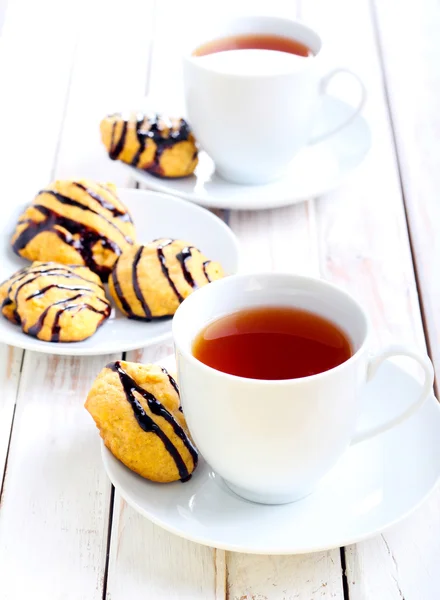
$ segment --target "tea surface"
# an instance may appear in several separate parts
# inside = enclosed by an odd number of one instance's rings
[[[337,325],[318,315],[301,309],[286,307],[258,307],[244,310],[225,316],[207,325],[198,335],[193,344],[193,355],[203,363],[219,371],[242,377],[266,380],[294,379],[312,375],[326,371],[346,361],[353,354],[349,338]]]
[[[275,35],[261,34],[247,34],[225,37],[212,40],[198,47],[193,53],[194,56],[205,56],[211,54],[233,50],[248,50],[253,49],[278,51],[293,54],[304,57],[314,56],[312,51],[305,45],[295,39]]]

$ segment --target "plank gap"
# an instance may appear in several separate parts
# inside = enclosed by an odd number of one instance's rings
[[[21,360],[19,370],[19,379],[18,386],[20,381],[20,380],[24,365],[24,361],[26,352],[24,349],[22,353]],[[18,388],[16,389],[18,390]],[[18,391],[17,392],[18,395]]]
[[[114,503],[115,489],[113,485],[111,485],[111,489],[109,506],[108,521],[108,528],[106,548],[105,564],[104,568],[103,583],[102,600],[106,600],[107,594],[107,586],[109,565],[111,540],[112,530],[113,517]]]
[[[0,2],[0,37],[1,35],[2,29],[4,24],[6,20],[8,5],[8,0],[2,0],[2,2]]]
[[[5,459],[5,463],[4,468],[3,475],[0,487],[0,507],[1,507],[3,491],[5,482],[8,464],[8,461],[11,444],[12,435],[14,424],[16,409],[16,402],[15,400],[12,416],[7,449]],[[17,393],[18,396],[18,390]]]
[[[231,214],[231,210],[229,209],[225,209],[224,208],[222,217],[224,222],[229,226],[230,218]]]
[[[64,99],[58,136],[55,147],[55,152],[53,164],[51,171],[50,178],[51,181],[55,180],[58,167],[58,159],[61,147],[68,108],[73,77],[75,60],[77,55],[79,38],[79,28],[78,28],[74,44],[68,78],[65,96]]]
[[[115,500],[115,488],[113,484],[111,484],[110,499],[109,503],[108,518],[108,525],[106,545],[106,549],[104,570],[103,577],[102,600],[106,600],[107,596],[108,579],[109,571],[111,544],[112,534],[113,520]],[[127,357],[127,352],[123,351],[122,354],[122,360],[125,361]]]
[[[146,78],[144,90],[147,97],[150,91],[150,86],[152,70],[153,60],[153,56],[157,31],[157,13],[158,15],[157,6],[157,0],[153,0],[152,5],[152,25],[151,38],[149,42],[149,46],[150,48],[149,52],[147,65],[146,70]]]
[[[390,125],[392,145],[394,150],[397,174],[401,193],[404,216],[408,235],[409,248],[411,257],[419,306],[424,336],[429,357],[433,362],[434,358],[429,332],[428,321],[418,267],[415,246],[414,237],[411,230],[411,224],[407,204],[402,172],[402,162],[397,141],[396,126],[393,113],[385,67],[384,54],[376,7],[375,0],[369,0],[369,5],[371,17],[373,25],[373,33],[379,60],[379,65],[382,77],[382,84],[385,102],[385,108],[388,115]],[[434,389],[437,396],[439,392],[437,378],[435,375]]]
[[[342,577],[343,592],[343,596],[344,600],[350,600],[350,595],[347,577],[345,547],[341,547],[340,550],[341,571]]]
[[[0,486],[0,508],[1,506],[3,493],[7,470],[13,430],[14,428],[15,415],[16,413],[17,401],[19,394],[23,368],[26,351],[22,352],[17,385],[13,410],[9,435],[7,448],[6,452],[5,459],[3,474]]]

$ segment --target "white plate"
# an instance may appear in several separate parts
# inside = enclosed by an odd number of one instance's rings
[[[211,213],[199,207],[170,196],[143,190],[119,189],[119,197],[131,212],[136,228],[138,242],[147,242],[160,237],[178,238],[187,240],[203,251],[209,258],[220,262],[228,274],[236,273],[238,266],[238,243],[234,234],[221,220]],[[0,314],[0,341],[20,348],[61,355],[94,355],[114,353],[148,346],[171,337],[171,319],[161,320],[145,323],[128,319],[115,309],[109,319],[98,329],[97,333],[85,341],[73,343],[59,343],[45,342],[24,334],[19,326],[13,324]],[[9,212],[5,215],[8,208],[7,202],[3,207],[2,222],[0,226],[0,281],[4,281],[16,271],[30,263],[14,254],[10,246],[10,240],[18,218],[26,206],[9,206]]]
[[[156,484],[143,479],[126,468],[102,444],[102,457],[108,476],[123,498],[138,512],[170,532],[199,543],[228,550],[260,554],[292,554],[319,551],[354,543],[377,534],[410,514],[432,491],[440,477],[440,406],[432,395],[420,410],[406,422],[391,431],[359,444],[350,449],[321,484],[317,491],[304,499],[288,505],[276,506],[259,505],[241,499],[229,490],[203,460],[188,483]],[[385,363],[372,383],[365,388],[363,404],[374,417],[366,420],[379,422],[411,401],[420,389],[420,385],[407,373],[391,363]],[[168,359],[160,363],[171,369],[175,359]]]
[[[204,206],[228,209],[268,209],[292,204],[321,195],[335,188],[362,163],[368,152],[371,145],[371,135],[369,126],[362,116],[356,116],[353,121],[338,133],[317,144],[308,146],[299,153],[292,162],[287,174],[280,180],[264,185],[241,185],[228,182],[215,173],[215,167],[211,158],[204,152],[200,152],[199,163],[193,176],[180,179],[162,179],[128,165],[123,165],[136,180],[155,190],[169,193]],[[353,109],[343,101],[330,97],[325,97],[322,113],[316,128],[317,133],[327,130],[346,119]]]

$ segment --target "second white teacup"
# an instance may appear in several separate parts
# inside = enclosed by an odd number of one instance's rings
[[[350,71],[329,65],[328,49],[317,32],[301,23],[286,18],[250,16],[232,19],[211,25],[204,24],[203,32],[194,35],[184,56],[184,91],[188,118],[198,140],[214,161],[219,174],[229,181],[246,184],[259,184],[268,182],[282,176],[295,154],[306,145],[321,140],[346,126],[362,108],[366,96],[364,86],[358,77]],[[340,72],[348,72],[358,81],[361,91],[359,104],[344,122],[333,124],[329,130],[313,136],[313,130],[317,117],[320,101],[331,79]],[[194,56],[194,51],[211,40],[248,34],[258,34],[279,36],[299,42],[309,48],[312,55],[307,57],[271,50],[238,50],[219,52],[205,56]]]
[[[271,504],[292,502],[312,492],[320,480],[335,464],[349,446],[391,428],[411,415],[427,398],[433,386],[433,369],[428,357],[403,347],[390,347],[373,357],[368,354],[369,326],[365,312],[355,300],[342,290],[321,280],[302,276],[275,274],[230,276],[204,287],[187,298],[178,309],[173,320],[173,333],[176,351],[182,406],[191,434],[202,455],[233,491],[249,500]],[[341,329],[349,339],[352,347],[352,356],[334,368],[314,375],[295,379],[267,380],[240,377],[213,369],[194,357],[193,348],[195,338],[205,326],[218,318],[248,308],[266,306],[297,307],[328,319]],[[357,430],[361,391],[384,360],[395,355],[406,355],[416,360],[424,369],[425,381],[420,395],[409,408],[403,408],[401,413],[378,427],[362,431]]]

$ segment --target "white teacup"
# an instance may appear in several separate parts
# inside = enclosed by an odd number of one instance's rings
[[[190,49],[184,55],[184,85],[187,116],[198,140],[214,161],[219,174],[230,181],[247,184],[260,184],[279,178],[286,170],[290,161],[301,148],[335,133],[349,123],[362,109],[366,95],[364,87],[358,76],[348,70],[329,65],[328,49],[316,31],[296,21],[284,18],[250,16],[237,18],[213,25],[205,25],[203,32],[192,37]],[[340,72],[349,72],[359,83],[361,94],[359,104],[344,122],[333,124],[330,130],[313,136],[313,126],[316,121],[321,97],[325,94],[330,80]],[[277,35],[293,39],[306,45],[315,55],[307,58],[286,53],[264,50],[233,50],[202,56],[193,56],[194,50],[210,40],[236,35],[249,33]]]
[[[429,358],[404,347],[392,346],[373,357],[368,354],[369,325],[365,312],[353,298],[337,287],[321,280],[302,276],[275,274],[249,274],[229,277],[206,286],[187,298],[178,309],[173,320],[173,329],[183,410],[192,436],[202,455],[233,491],[246,499],[262,503],[279,504],[294,501],[312,492],[320,480],[335,464],[350,445],[374,436],[400,423],[416,411],[428,397],[433,384],[433,369]],[[217,371],[196,359],[192,353],[192,345],[196,336],[207,324],[220,317],[244,308],[270,305],[299,307],[323,316],[340,326],[352,341],[353,355],[347,361],[332,369],[309,377],[279,381],[247,379]],[[421,393],[409,408],[402,409],[402,413],[377,427],[361,431],[357,430],[361,389],[372,378],[383,361],[394,355],[409,356],[418,362],[424,370],[425,379]]]

